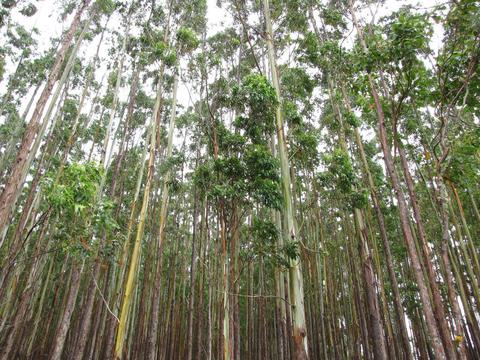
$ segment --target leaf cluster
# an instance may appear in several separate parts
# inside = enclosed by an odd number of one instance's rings
[[[274,88],[264,76],[256,74],[251,74],[246,76],[240,86],[233,87],[231,101],[233,105],[242,115],[238,116],[235,122],[235,126],[244,130],[247,137],[255,144],[265,143],[269,137],[275,130],[275,113],[278,101]]]

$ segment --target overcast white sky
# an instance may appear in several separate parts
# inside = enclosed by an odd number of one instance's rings
[[[17,12],[13,18],[28,29],[37,28],[40,34],[35,37],[38,41],[38,46],[36,50],[40,54],[50,46],[52,37],[58,37],[70,24],[71,17],[63,22],[58,22],[58,0],[32,0],[38,9],[37,13],[31,18],[24,17]],[[208,8],[207,16],[208,18],[208,34],[211,35],[232,24],[231,16],[222,8],[216,7],[216,0],[207,0]],[[403,1],[388,0],[382,5],[377,8],[374,4],[371,8],[377,19],[394,11],[407,4],[417,5],[418,1],[407,0]],[[185,106],[191,105],[189,93],[186,88],[189,84],[180,83],[179,87],[178,104]],[[433,40],[434,48],[439,46],[441,42],[442,32],[441,26],[436,25]],[[90,57],[94,54],[96,47],[96,40],[93,45],[83,46],[80,52],[81,57],[86,54]],[[109,28],[116,27],[120,33],[122,28],[118,16],[110,21]],[[422,6],[426,8],[433,6],[439,2],[439,0],[426,0],[421,2]],[[120,95],[120,100],[125,102],[128,95],[128,89],[123,88]],[[16,65],[12,63],[7,63],[7,71],[12,72]],[[3,93],[4,86],[7,76],[4,76],[4,80],[0,85],[0,94]],[[24,103],[25,107],[30,96],[26,95]],[[364,13],[365,18],[370,18],[370,13]],[[5,120],[0,118],[0,122]],[[108,48],[108,45],[103,48]]]
[[[36,36],[39,44],[37,49],[40,53],[50,46],[52,37],[58,37],[69,25],[69,20],[58,23],[58,0],[32,0],[38,9],[37,13],[31,18],[27,18],[16,13],[14,18],[28,29],[35,27],[39,30],[40,35]],[[222,8],[216,7],[216,0],[207,0],[208,8],[207,19],[208,17],[208,33],[211,35],[232,24],[232,20],[229,14]],[[384,5],[378,7],[378,11],[373,4],[372,7],[373,11],[376,11],[376,19],[396,10],[406,4],[419,4],[418,1],[405,0],[407,1],[387,0]],[[442,33],[440,26],[435,26],[434,45],[440,44]],[[188,103],[188,94],[184,89],[180,89],[179,104],[184,104]],[[421,2],[423,7],[430,7],[438,3],[438,0],[425,0]],[[85,52],[93,54],[96,46],[90,46],[81,48],[81,53],[85,54]],[[114,24],[119,22],[118,18],[111,21],[110,27]],[[7,69],[13,69],[15,65],[10,63]]]

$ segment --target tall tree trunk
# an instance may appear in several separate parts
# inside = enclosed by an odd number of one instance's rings
[[[395,193],[398,203],[401,227],[409,256],[412,263],[412,269],[417,283],[425,317],[428,333],[435,355],[440,360],[446,359],[445,350],[442,343],[440,334],[436,323],[434,313],[430,301],[428,288],[424,278],[421,263],[415,245],[412,233],[410,228],[407,204],[401,186],[399,177],[392,158],[390,147],[388,143],[386,131],[385,118],[382,105],[378,94],[373,76],[369,73],[368,77],[371,93],[374,101],[378,124],[377,132],[379,137],[384,158],[385,165]],[[366,52],[367,48],[363,35],[363,30],[359,25],[353,8],[353,4],[349,2],[350,11],[356,29],[357,29],[363,50]]]
[[[3,243],[10,218],[13,208],[18,197],[18,193],[26,177],[25,167],[29,156],[30,148],[39,132],[40,128],[40,120],[44,109],[59,75],[69,47],[80,22],[81,17],[91,0],[82,0],[82,1],[75,15],[68,31],[62,41],[62,44],[56,55],[55,61],[44,88],[36,105],[31,119],[26,128],[23,139],[14,164],[12,166],[10,175],[0,196],[0,248]]]
[[[151,128],[150,133],[150,151],[147,172],[147,178],[144,192],[135,241],[129,266],[128,274],[124,292],[116,338],[115,349],[115,359],[122,359],[123,355],[125,337],[130,310],[130,306],[132,298],[138,268],[141,246],[144,230],[152,183],[153,179],[156,142],[156,129],[159,118],[159,113],[162,100],[162,81],[159,81],[157,85],[156,100],[150,123]]]
[[[187,342],[187,353],[186,360],[192,360],[193,349],[194,341],[193,337],[194,337],[193,331],[194,317],[195,300],[196,292],[195,293],[196,283],[196,263],[197,265],[196,256],[196,247],[198,208],[198,198],[197,189],[195,185],[193,192],[193,203],[194,201],[193,210],[192,235],[192,246],[190,266],[190,292],[188,306],[188,319]],[[197,146],[196,161],[195,160],[196,167],[198,166],[199,152],[199,146]]]
[[[401,299],[397,278],[394,268],[392,256],[383,214],[380,206],[380,202],[378,197],[376,188],[365,153],[363,143],[359,129],[355,126],[354,133],[354,138],[360,154],[360,159],[362,164],[363,170],[366,175],[372,201],[379,227],[380,236],[382,240],[388,274],[393,294],[394,306],[400,331],[401,338],[404,355],[406,358],[411,359],[411,355],[407,327],[405,317],[406,317]],[[347,111],[351,112],[350,104],[343,86],[342,87],[343,99]],[[331,80],[329,77],[329,86],[332,87]],[[340,113],[338,109],[336,111]]]
[[[152,360],[156,359],[158,335],[158,326],[160,306],[159,296],[160,292],[161,277],[162,261],[163,243],[165,236],[165,228],[167,221],[167,215],[169,199],[169,188],[170,175],[169,172],[164,176],[163,184],[158,237],[157,254],[156,258],[157,262],[153,286],[152,308],[151,313],[152,320],[148,337],[148,355],[147,359]],[[178,74],[175,74],[173,89],[172,110],[171,108],[166,159],[167,160],[172,156],[173,144],[173,135],[175,127],[177,94],[178,86]]]
[[[270,7],[269,0],[263,0],[263,8],[266,25],[266,38],[270,68],[273,83],[279,103],[276,110],[276,122],[278,142],[278,149],[280,161],[282,182],[282,186],[284,201],[284,213],[286,238],[293,242],[297,240],[296,235],[295,215],[292,202],[291,188],[290,169],[282,115],[281,95],[280,84],[278,78],[275,51],[273,41],[273,35],[270,14]],[[289,272],[290,288],[290,298],[292,310],[294,349],[295,348],[293,356],[294,360],[304,360],[308,359],[307,333],[304,305],[303,283],[300,259],[291,259]]]
[[[78,262],[74,261],[72,265],[72,274],[69,282],[70,284],[70,288],[68,292],[66,304],[58,323],[51,354],[50,357],[51,360],[60,360],[62,355],[68,331],[75,306],[76,301],[81,282],[80,278],[84,265],[84,260],[82,260],[80,265]]]
[[[420,243],[427,275],[432,293],[433,303],[433,309],[447,355],[449,359],[456,359],[456,353],[451,340],[445,313],[439,288],[436,279],[436,275],[432,265],[430,252],[426,237],[426,232],[423,225],[423,220],[421,216],[417,198],[414,190],[414,186],[408,165],[405,152],[399,139],[398,149],[410,199],[412,205],[415,221],[417,226]]]

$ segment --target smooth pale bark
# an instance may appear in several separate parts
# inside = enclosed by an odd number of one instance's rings
[[[377,131],[384,157],[384,162],[396,196],[398,203],[401,227],[409,256],[412,263],[412,270],[419,289],[419,294],[423,307],[429,339],[431,343],[436,357],[440,360],[446,359],[445,349],[444,349],[430,300],[428,288],[424,278],[421,263],[416,248],[409,222],[408,208],[397,171],[392,158],[391,151],[387,138],[384,112],[373,77],[369,72],[368,77],[370,89],[374,102],[378,125]],[[363,50],[367,53],[367,47],[363,35],[363,29],[359,26],[353,6],[349,1],[349,7],[355,27],[359,33],[359,37]]]
[[[395,310],[400,331],[403,349],[405,357],[410,359],[411,357],[407,327],[405,319],[405,313],[401,299],[397,280],[393,265],[393,260],[385,224],[385,220],[381,209],[376,189],[366,156],[361,135],[359,130],[356,126],[354,130],[355,141],[360,153],[360,157],[363,169],[367,177],[370,193],[379,227],[380,235],[382,241],[389,278],[393,293],[393,297],[395,304]],[[350,104],[346,95],[344,88],[342,86],[342,91],[345,105],[347,110],[351,112]],[[331,81],[329,78],[329,87]]]
[[[136,209],[139,196],[144,174],[144,170],[148,152],[146,145],[142,157],[141,164],[138,173],[134,196],[131,206],[129,219],[127,227],[127,233],[124,244],[122,250],[120,259],[118,264],[120,268],[119,284],[122,284],[126,270],[126,265],[128,257],[128,252],[130,245],[130,240],[134,222],[135,218]],[[150,138],[150,134],[147,138]]]
[[[52,359],[60,359],[66,339],[67,332],[69,328],[71,319],[78,294],[78,290],[80,281],[77,279],[78,285],[72,286],[68,294],[66,308],[61,319],[62,323],[57,327],[57,331],[54,349],[52,353]],[[91,282],[88,288],[87,303],[85,316],[85,320],[83,323],[84,331],[90,326],[88,320],[91,316],[91,311],[93,307],[93,303],[95,292],[95,282],[100,269],[100,264],[97,259],[95,264]],[[103,151],[102,154],[101,163],[103,164],[104,170],[99,186],[97,187],[94,202],[96,202],[101,198],[105,181],[107,169],[107,154]],[[74,262],[72,270],[73,274],[72,277],[80,279],[84,269],[85,261],[83,259],[82,266],[79,266]],[[106,148],[108,144],[110,135],[109,131],[107,131],[104,140],[104,148]],[[84,31],[89,27],[89,22],[84,26]],[[100,246],[104,245],[104,239],[103,237]],[[121,76],[121,71],[119,68],[118,72],[118,76]],[[56,178],[59,179],[59,173]],[[124,44],[127,42],[124,39]]]
[[[445,276],[447,285],[448,295],[452,309],[452,313],[455,324],[455,337],[462,339],[465,337],[464,331],[462,323],[462,318],[458,301],[458,296],[453,283],[453,272],[448,252],[450,239],[448,209],[448,196],[445,184],[439,179],[439,203],[442,216],[442,233],[441,252],[441,256],[445,270]],[[460,341],[459,345],[458,358],[462,360],[466,359],[465,341]]]
[[[222,273],[221,280],[218,284],[220,288],[217,295],[221,297],[222,306],[218,310],[219,326],[223,331],[219,331],[218,348],[218,357],[222,357],[223,360],[228,360],[232,358],[233,347],[231,343],[230,328],[230,314],[229,287],[228,272],[227,237],[227,219],[224,201],[221,199],[217,202],[218,206],[218,235],[220,242],[219,247],[221,265],[219,267]],[[210,117],[210,128],[212,133],[211,140],[214,160],[219,160],[219,147],[216,124],[216,120],[209,107]],[[206,85],[208,84],[207,74],[203,74]],[[213,352],[209,349],[209,356],[213,356]],[[207,93],[207,101],[208,99],[208,91]]]
[[[92,319],[92,315],[97,285],[96,283],[99,278],[100,272],[101,259],[96,258],[93,270],[87,291],[86,304],[84,308],[83,315],[80,327],[78,331],[77,343],[75,351],[72,357],[72,360],[80,360],[83,358]],[[126,46],[129,36],[130,20],[127,20],[127,24],[120,54],[120,58],[117,69],[117,74],[116,83],[114,91],[114,98],[111,110],[109,122],[106,135],[102,154],[105,173],[106,173],[109,161],[109,156],[107,156],[107,150],[110,138],[111,127],[115,116],[118,102],[119,90],[124,67],[123,66],[126,53]],[[100,189],[102,189],[106,176],[102,176],[102,182],[100,185]],[[104,32],[102,34],[97,50],[98,51],[102,40]],[[103,235],[101,246],[104,245],[105,239],[105,235]],[[95,57],[95,62],[98,56],[98,52]],[[114,186],[115,182],[113,182],[112,187]]]
[[[460,262],[464,266],[467,273],[470,279],[476,279],[476,275],[474,271],[471,257],[465,244],[465,239],[463,233],[463,229],[458,222],[452,203],[449,200],[449,205],[451,216],[452,221],[454,222],[458,241],[459,249],[458,249],[464,262]],[[474,299],[480,299],[480,291],[478,287],[477,281],[474,280],[470,282],[471,290]],[[451,184],[453,188],[454,196],[456,191],[452,184]],[[465,224],[462,220],[462,224],[465,225]],[[457,206],[458,204],[458,199],[457,200]]]
[[[15,311],[13,311],[13,315],[10,320],[13,324],[9,331],[6,343],[1,353],[1,359],[7,359],[17,357],[19,349],[15,346],[25,324],[25,320],[27,316],[28,308],[30,307],[35,288],[35,283],[39,280],[38,277],[46,263],[39,256],[42,249],[45,245],[47,238],[45,234],[48,224],[44,223],[41,230],[33,251],[34,257],[33,255],[34,260],[26,270],[27,275],[26,283],[21,292],[19,301],[15,304],[13,299],[9,299],[15,307]],[[17,273],[14,277],[16,280],[20,275],[20,269],[17,269]]]
[[[282,114],[282,106],[280,84],[278,78],[275,51],[273,41],[273,35],[270,14],[270,7],[269,0],[263,0],[263,8],[266,25],[266,38],[269,62],[273,85],[278,99],[278,105],[276,111],[276,121],[278,148],[281,170],[282,186],[284,202],[283,207],[285,222],[285,236],[291,241],[296,241],[297,231],[295,221],[295,213],[293,207],[291,189],[290,168],[284,130],[284,126]],[[289,272],[290,288],[290,298],[292,310],[294,350],[293,358],[297,360],[303,360],[308,359],[307,333],[304,304],[303,283],[300,258],[296,259],[291,259]]]
[[[70,55],[56,89],[50,101],[50,103],[31,149],[27,157],[21,177],[23,182],[29,173],[30,167],[36,155],[39,151],[41,143],[49,124],[50,126],[50,134],[54,132],[55,127],[63,112],[63,105],[67,97],[69,84],[68,80],[80,45],[85,36],[86,32],[90,25],[90,20],[85,24],[79,37]],[[29,194],[23,208],[29,209],[34,196],[39,196],[36,192],[36,188],[42,172],[42,166],[45,161],[45,153],[43,153],[39,162],[38,168],[31,185]],[[10,257],[15,257],[21,249],[20,237],[16,230],[13,240],[13,244],[10,247]],[[24,210],[21,215],[17,230],[22,231],[26,221],[30,215],[30,210],[26,211]],[[12,205],[16,203],[22,192],[23,184],[18,187]],[[0,236],[0,244],[2,243],[7,232],[8,226]],[[57,101],[63,91],[64,95],[57,105]],[[53,117],[51,116],[56,104],[57,109]],[[49,141],[48,146],[52,146]],[[49,138],[49,133],[46,137]]]
[[[41,144],[48,127],[50,132],[46,137],[48,140],[50,134],[54,131],[63,111],[63,105],[67,97],[69,84],[68,80],[76,58],[77,53],[82,42],[92,21],[88,20],[83,27],[82,31],[77,41],[72,50],[56,89],[50,101],[50,103],[31,149],[28,155],[21,176],[24,182],[36,155],[39,151]],[[43,153],[36,174],[31,186],[30,193],[25,206],[28,210],[29,201],[36,193],[36,185],[42,170],[42,165],[46,158]],[[15,257],[20,249],[18,243],[19,237],[15,236],[13,240],[13,247],[12,245],[10,251]],[[28,220],[29,212],[23,211],[18,226],[21,231],[24,224],[21,222]],[[15,205],[22,192],[23,184],[17,188],[12,205]],[[6,235],[8,228],[7,226],[0,235],[0,247]],[[52,118],[52,113],[55,107],[57,104],[57,109]],[[64,94],[60,101],[56,102],[62,93]]]
[[[32,95],[23,114],[22,113],[21,120],[18,118],[16,126],[8,143],[5,148],[5,150],[0,159],[0,175],[5,176],[5,173],[8,169],[9,164],[11,159],[14,155],[15,147],[16,142],[21,136],[23,132],[22,130],[24,125],[25,120],[32,106],[37,94],[41,87],[42,83],[41,83],[36,86]],[[3,184],[4,180],[1,180],[0,184]]]
[[[112,286],[111,307],[113,313],[118,314],[120,310],[120,302],[122,298],[122,286],[124,282],[128,259],[131,242],[130,241],[137,208],[137,204],[143,179],[146,160],[148,152],[148,147],[144,146],[142,155],[134,173],[138,174],[134,193],[133,200],[130,206],[130,213],[127,225],[127,232],[123,245],[117,253],[116,259],[119,259],[114,263],[112,272],[113,282]],[[117,160],[114,172],[118,175],[125,151],[121,151],[124,147],[123,143],[128,132],[129,124],[131,120],[136,99],[136,93],[138,86],[138,80],[139,70],[138,66],[135,70],[130,90],[128,108],[125,123],[124,135]],[[114,341],[117,323],[116,319],[110,319],[108,324],[107,335],[107,344],[105,350],[108,356],[113,354],[109,354],[110,348],[114,348],[109,343]],[[116,176],[112,178],[111,191],[111,195],[115,196],[115,191],[117,183]],[[150,133],[147,133],[147,139],[150,138]]]
[[[415,222],[417,227],[419,240],[422,251],[424,263],[432,294],[433,310],[435,314],[440,333],[447,355],[449,359],[456,359],[456,353],[452,343],[444,309],[440,292],[436,279],[436,275],[432,263],[431,256],[426,237],[426,233],[418,204],[418,202],[414,188],[413,180],[411,176],[406,157],[405,151],[400,143],[397,148],[399,153],[402,167],[407,186],[407,188],[413,210]]]
[[[187,342],[187,353],[186,360],[192,360],[194,340],[193,330],[194,322],[194,314],[196,290],[196,278],[197,262],[196,258],[197,236],[198,208],[198,200],[197,187],[194,185],[193,194],[193,210],[192,219],[193,217],[192,226],[191,256],[190,265],[190,277],[189,275],[190,292],[188,306],[188,319]],[[198,143],[196,154],[195,167],[197,167],[200,154],[199,150],[200,148]],[[201,253],[201,247],[200,249],[200,255]]]
[[[480,285],[480,265],[477,254],[478,250],[474,244],[473,238],[469,229],[466,219],[465,214],[462,203],[457,190],[454,184],[450,182],[450,186],[453,192],[456,203],[459,210],[461,222],[463,226],[467,239],[467,245],[470,251],[470,255],[473,269],[473,271],[476,275],[477,279],[476,283],[474,276],[470,281],[475,282],[474,287],[478,289]],[[478,299],[478,292],[477,297]]]
[[[382,328],[379,304],[377,294],[375,275],[373,271],[373,267],[371,251],[368,245],[368,232],[365,224],[363,212],[359,208],[354,208],[353,213],[359,239],[359,244],[360,254],[362,262],[361,266],[364,280],[367,305],[369,316],[368,320],[369,332],[372,339],[374,355],[375,359],[386,359],[387,357],[385,338]],[[348,150],[345,137],[342,115],[336,103],[333,104],[340,126],[340,146],[345,153],[348,154]],[[333,99],[331,79],[329,79],[330,98]]]
[[[67,51],[73,39],[75,33],[80,23],[81,16],[89,4],[91,0],[83,0],[80,5],[74,17],[70,27],[63,40],[60,48],[56,55],[55,62],[49,75],[45,86],[35,107],[34,112],[26,129],[15,162],[12,167],[4,188],[0,196],[0,248],[4,241],[10,217],[14,206],[17,200],[19,191],[25,180],[26,174],[25,168],[28,160],[31,147],[40,130],[40,120],[44,109],[59,75],[63,65]]]
[[[24,209],[28,209],[28,211],[23,210],[17,225],[12,242],[10,246],[10,259],[18,255],[21,245],[21,237],[25,229],[26,224],[29,218],[32,217],[30,204],[41,199],[42,190],[41,188],[37,192],[37,185],[42,174],[45,155],[50,151],[45,151],[40,158],[38,168],[30,187],[29,193],[25,202]],[[61,161],[56,173],[55,183],[59,180],[74,142],[77,129],[79,125],[81,113],[91,82],[93,78],[95,65],[98,60],[98,53],[102,42],[105,29],[104,28],[99,42],[93,63],[92,69],[87,76],[86,84],[82,92],[77,111],[78,113],[74,121],[70,135],[63,153]],[[50,105],[44,117],[44,122],[38,137],[36,139],[26,165],[26,171],[33,160],[33,155],[38,152],[36,149],[40,146],[41,134],[45,129],[57,98],[62,87],[60,84],[52,98]],[[60,83],[65,83],[70,74],[80,44],[86,33],[90,22],[88,22],[84,27],[64,69]],[[60,101],[53,119],[50,132],[53,132],[57,122],[63,109],[61,106],[67,97],[66,88],[64,89],[64,99]],[[48,144],[51,148],[52,144],[50,138]]]
[[[285,282],[286,278],[284,273],[279,267],[275,272],[274,276],[275,282],[276,304],[275,304],[277,313],[278,343],[279,360],[288,359],[288,341],[286,325],[287,321],[286,300],[285,292],[286,292]],[[272,210],[272,222],[275,223],[278,229],[282,229],[281,215],[278,210]],[[276,157],[276,150],[275,141],[272,136],[271,141],[271,151],[273,156]],[[284,244],[284,240],[283,236],[278,236],[277,241],[278,248],[283,248]]]
[[[150,146],[149,159],[147,171],[147,178],[143,196],[141,211],[140,212],[135,241],[130,262],[122,303],[115,343],[115,359],[122,359],[127,322],[129,315],[133,292],[135,285],[135,280],[139,261],[141,246],[144,230],[150,196],[150,192],[153,180],[156,142],[156,129],[162,98],[162,90],[163,84],[161,80],[157,85],[156,100],[150,123],[151,128],[150,137]]]
[[[127,112],[125,120],[123,126],[123,135],[121,139],[117,155],[115,162],[114,169],[114,175],[112,181],[110,193],[113,198],[117,192],[118,176],[125,156],[126,150],[126,145],[128,148],[128,142],[132,135],[133,126],[132,125],[132,118],[134,109],[137,99],[137,95],[139,78],[141,67],[139,64],[133,63],[134,70],[131,79],[131,84],[129,93],[128,98]],[[118,214],[119,206],[117,206],[116,216]],[[123,111],[121,117],[123,119]]]
[[[359,128],[355,128],[355,140],[360,152],[363,168],[367,175],[368,182],[376,216],[379,225],[380,235],[382,240],[386,263],[393,294],[393,298],[395,303],[395,310],[400,331],[402,344],[405,356],[410,359],[412,355],[410,350],[408,333],[405,318],[405,313],[401,299],[399,288],[393,265],[393,258],[391,252],[390,245],[385,225],[385,220],[380,207],[380,203],[377,194],[376,188],[369,167],[364,150]]]
[[[55,257],[51,257],[50,263],[47,275],[44,282],[41,294],[39,300],[39,306],[35,309],[35,313],[34,326],[30,334],[30,338],[28,343],[27,352],[26,351],[27,356],[31,356],[32,352],[32,348],[33,348],[39,326],[44,305],[46,301],[45,299],[47,291],[48,286],[50,285],[50,281],[52,273],[53,266],[55,261]]]
[[[468,295],[466,293],[466,287],[463,280],[463,276],[460,272],[457,265],[457,260],[454,251],[450,245],[448,249],[448,254],[451,261],[452,269],[456,281],[458,286],[460,298],[461,298],[463,307],[465,311],[466,317],[466,321],[474,339],[475,339],[477,346],[480,342],[480,330],[478,327],[478,323],[475,319],[474,311],[469,303]],[[463,343],[466,339],[460,339]],[[476,353],[479,353],[478,349]]]
[[[102,153],[103,164],[104,168],[108,168],[110,160],[110,156],[111,152],[108,151],[111,132],[118,105],[119,99],[119,91],[121,83],[124,67],[124,63],[126,55],[126,50],[127,42],[129,38],[130,24],[130,16],[128,16],[127,21],[125,32],[122,43],[122,47],[120,51],[120,56],[117,67],[116,72],[116,78],[115,87],[114,87],[112,104],[110,110],[110,114],[109,121],[107,127],[106,137],[107,141],[103,144]],[[130,5],[133,6],[134,2]]]
[[[72,272],[69,283],[70,283],[70,288],[68,292],[66,305],[62,315],[59,320],[54,340],[53,347],[50,357],[51,360],[60,360],[62,355],[67,335],[75,305],[81,281],[80,278],[85,262],[83,259],[80,264],[74,261],[72,265]]]
[[[385,339],[382,328],[379,304],[376,292],[376,284],[375,275],[373,271],[372,255],[368,245],[368,232],[365,223],[363,214],[360,209],[354,208],[353,213],[359,239],[359,244],[360,254],[362,262],[361,267],[365,284],[365,291],[368,311],[369,315],[368,320],[368,324],[370,336],[373,340],[372,342],[374,355],[375,359],[387,359]],[[340,146],[344,152],[348,154],[348,150],[344,133],[344,128],[342,115],[338,108],[337,104],[333,102],[333,106],[336,111],[336,115],[340,125]],[[331,79],[329,81],[330,98],[333,99]]]
[[[164,177],[159,222],[159,229],[157,251],[157,262],[154,281],[153,291],[152,308],[151,312],[152,320],[150,327],[150,332],[148,336],[148,354],[147,359],[151,360],[155,360],[156,358],[158,335],[158,328],[160,304],[159,298],[161,278],[162,258],[163,243],[165,236],[165,227],[167,219],[167,215],[169,199],[169,190],[170,172],[167,172]],[[173,146],[173,136],[175,127],[178,84],[178,74],[175,74],[173,88],[173,95],[168,134],[168,140],[166,156],[167,161],[172,156]]]
[[[480,223],[480,212],[478,206],[474,197],[471,190],[467,189],[468,194],[471,201],[472,205],[473,206],[477,221],[479,221]]]

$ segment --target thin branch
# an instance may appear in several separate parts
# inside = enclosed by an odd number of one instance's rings
[[[264,295],[256,294],[252,295],[235,293],[228,292],[217,290],[216,291],[220,293],[225,294],[225,293],[230,296],[235,296],[247,298],[272,298],[279,299],[285,302],[286,304],[291,305],[291,303],[284,298],[280,297],[281,296],[269,295]]]
[[[92,273],[92,278],[96,288],[98,291],[102,300],[106,307],[108,312],[114,317],[118,324],[120,322],[117,316],[113,313],[108,304],[106,300],[103,295],[103,294],[98,285],[95,278]]]

